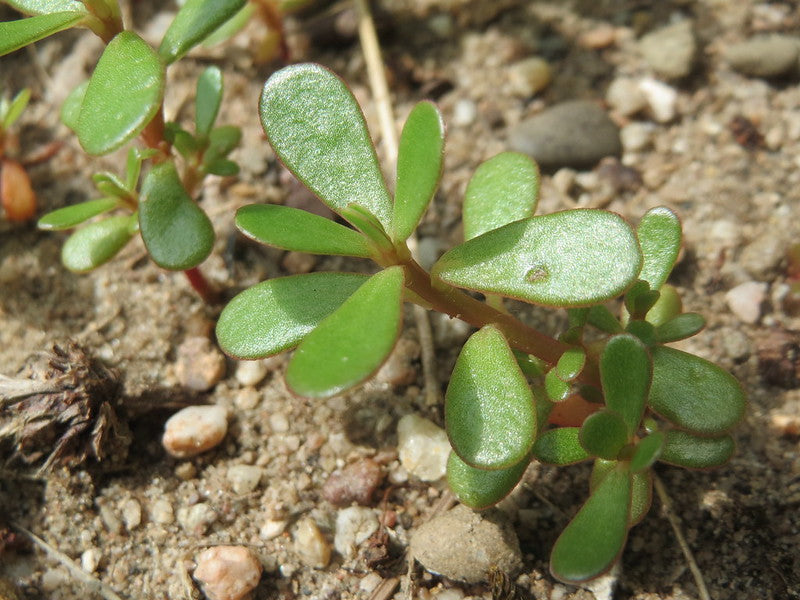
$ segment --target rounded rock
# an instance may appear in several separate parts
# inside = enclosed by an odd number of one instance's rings
[[[725,59],[731,67],[738,72],[747,76],[769,78],[782,76],[798,69],[798,58],[800,58],[800,39],[791,36],[779,35],[761,35],[728,47],[724,54]]]
[[[294,533],[294,541],[295,549],[301,561],[307,566],[318,569],[324,569],[329,564],[331,556],[331,546],[319,529],[315,521],[310,517],[299,520]]]
[[[749,281],[736,286],[728,291],[725,297],[728,305],[732,313],[744,323],[755,324],[761,316],[762,306],[766,298],[767,290],[767,284],[762,282]]]
[[[230,482],[234,493],[241,495],[254,491],[260,482],[264,471],[261,467],[250,465],[234,465],[228,468],[227,477]]]
[[[436,481],[445,475],[447,461],[451,448],[446,432],[431,421],[416,415],[409,414],[401,418],[397,426],[398,438],[398,453],[402,466],[411,474],[423,481]]]
[[[262,572],[261,564],[248,548],[240,546],[217,546],[203,551],[196,559],[196,567],[193,575],[200,583],[206,596],[210,600],[240,600],[248,595],[258,585]]]
[[[235,374],[237,380],[244,386],[255,386],[264,379],[268,372],[267,366],[260,360],[245,360],[238,362]]]
[[[381,483],[384,476],[381,466],[371,458],[363,458],[349,464],[340,471],[332,473],[322,488],[322,494],[325,499],[335,506],[346,506],[354,502],[361,505],[369,505],[375,490]]]
[[[334,547],[339,554],[346,558],[351,558],[355,556],[358,546],[370,537],[379,528],[379,523],[374,511],[368,508],[360,507],[348,507],[337,512],[334,541]]]
[[[205,406],[191,406],[180,410],[167,420],[162,441],[164,447],[171,456],[178,458],[187,458],[207,451],[218,445],[224,438],[227,432],[227,412],[224,408],[214,405]]]
[[[631,116],[643,110],[647,105],[647,101],[639,87],[639,82],[634,79],[625,77],[620,77],[613,80],[607,89],[605,99],[609,106],[617,113],[623,116]]]
[[[214,347],[208,338],[201,336],[193,336],[186,339],[179,347],[177,352],[176,375],[183,386],[196,391],[207,391],[219,382],[226,372],[226,361],[224,355]]]
[[[645,60],[656,73],[668,79],[678,79],[687,76],[691,71],[697,48],[696,42],[691,21],[684,20],[649,33],[640,39],[639,46]]]
[[[547,61],[540,57],[530,57],[514,63],[508,67],[506,74],[510,93],[521,98],[530,98],[543,89],[550,83],[552,76],[550,66]]]

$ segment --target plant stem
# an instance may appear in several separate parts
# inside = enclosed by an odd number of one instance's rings
[[[211,286],[198,267],[193,267],[193,268],[183,271],[192,287],[205,302],[211,305],[216,304],[219,300],[219,296],[218,291]]]

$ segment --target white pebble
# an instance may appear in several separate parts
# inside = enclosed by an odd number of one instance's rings
[[[464,593],[461,589],[455,588],[450,588],[441,590],[432,597],[436,600],[460,600],[465,597]]]
[[[477,116],[477,107],[474,101],[464,98],[457,100],[453,108],[452,124],[456,126],[467,126],[472,124]]]
[[[266,540],[270,540],[279,536],[286,529],[287,521],[283,520],[267,519],[261,527],[259,531],[260,537]]]
[[[543,89],[551,82],[551,69],[547,61],[539,57],[530,57],[519,61],[509,66],[506,71],[507,82],[510,93],[521,98],[530,98]]]
[[[246,360],[244,361],[239,361],[237,366],[235,375],[240,384],[244,386],[255,386],[264,379],[268,371],[266,366],[261,360]]]
[[[411,474],[424,481],[436,481],[445,475],[447,461],[450,451],[450,444],[445,431],[429,420],[413,414],[409,414],[401,418],[398,424],[398,454],[403,467]]]
[[[369,538],[379,528],[379,523],[374,511],[370,508],[354,506],[340,510],[337,514],[336,521],[336,530],[334,540],[334,546],[337,552],[346,558],[354,557],[360,544]]]
[[[196,455],[209,450],[219,444],[225,436],[227,431],[227,412],[223,407],[211,405],[209,406],[192,406],[184,408],[173,415],[165,424],[165,431],[162,442],[168,453],[177,458],[184,458]]]
[[[194,572],[194,576],[201,584],[203,591],[209,600],[239,600],[245,597],[258,585],[262,572],[261,564],[248,548],[240,546],[216,546],[203,551],[196,559],[197,566]]]
[[[100,563],[102,556],[101,551],[97,548],[90,548],[81,553],[81,568],[88,573],[92,573],[96,571]]]
[[[246,494],[252,492],[259,484],[264,471],[261,467],[248,465],[235,465],[228,468],[227,477],[231,484],[234,493],[239,494]]]
[[[141,519],[142,513],[140,504],[135,498],[129,498],[123,502],[121,509],[122,517],[127,530],[133,530],[141,524]]]
[[[189,507],[182,507],[178,509],[177,517],[178,521],[184,530],[190,534],[200,535],[204,533],[212,523],[216,521],[217,517],[216,511],[209,505],[205,503],[199,503]]]
[[[329,564],[331,556],[331,549],[330,545],[321,532],[313,519],[309,518],[304,518],[298,522],[294,535],[295,550],[302,562],[306,565],[313,568],[322,569]]]
[[[44,572],[41,577],[41,582],[42,590],[46,592],[53,592],[64,587],[66,583],[70,581],[70,576],[63,570],[56,568],[51,568]]]
[[[286,433],[289,429],[289,423],[288,419],[286,415],[282,413],[274,413],[269,416],[269,421],[270,427],[274,433]]]
[[[377,573],[372,570],[359,581],[359,589],[366,594],[371,594],[384,579]]]
[[[620,137],[623,148],[625,152],[637,152],[645,149],[651,144],[653,130],[655,126],[651,123],[631,122],[620,129]]]
[[[639,88],[646,100],[651,113],[657,122],[664,123],[671,121],[675,116],[676,112],[677,96],[677,91],[672,87],[660,81],[650,78],[645,78],[639,84]]]
[[[170,524],[174,521],[174,513],[172,504],[167,500],[162,498],[154,501],[150,508],[150,519],[156,523],[165,525]]]
[[[761,315],[761,308],[763,303],[766,298],[767,288],[767,283],[750,281],[741,284],[733,288],[726,293],[726,300],[732,313],[743,322],[752,324],[757,322]]]
[[[623,116],[630,116],[644,109],[647,104],[647,101],[639,86],[639,83],[633,79],[621,77],[612,81],[606,92],[606,101],[613,110]]]

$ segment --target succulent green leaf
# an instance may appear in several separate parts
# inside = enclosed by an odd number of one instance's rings
[[[626,423],[618,413],[608,409],[604,409],[596,412],[587,417],[580,429],[579,436],[580,445],[591,455],[609,460],[617,458],[621,450],[628,443],[628,435]]]
[[[636,473],[642,471],[650,467],[660,456],[664,446],[665,440],[665,435],[661,432],[654,432],[637,443],[630,464],[631,472]]]
[[[546,371],[547,365],[543,360],[519,350],[511,349],[523,373],[528,377],[532,379],[540,377],[544,375]]]
[[[82,105],[85,94],[89,84],[88,78],[70,92],[62,105],[60,115],[61,120],[72,132],[76,131]]]
[[[63,12],[87,12],[83,3],[77,0],[4,0],[3,3],[26,15],[39,15]]]
[[[248,22],[255,12],[256,5],[248,1],[244,7],[233,16],[204,39],[203,46],[210,47],[229,39],[245,27]]]
[[[743,417],[746,401],[743,391],[735,378],[714,364],[699,357],[666,346],[657,346],[651,350],[653,362],[653,377],[649,398],[649,405],[653,410],[679,427],[695,433],[710,436],[719,435],[731,429]]]
[[[131,215],[125,216],[114,216],[88,225],[78,230],[67,239],[62,248],[61,261],[67,269],[78,273],[90,271],[111,259],[126,245],[135,232],[135,217]]]
[[[90,79],[82,104],[75,131],[84,150],[91,155],[102,155],[115,150],[140,133],[158,111],[162,101],[165,75],[165,69],[158,56],[148,44],[133,32],[123,31],[110,42],[104,51]]]
[[[217,66],[213,65],[206,68],[198,78],[195,103],[195,127],[197,135],[204,137],[209,134],[216,120],[222,99],[223,79],[221,70]]]
[[[228,354],[237,358],[250,359],[262,358],[280,353],[295,346],[325,318],[331,314],[367,280],[366,276],[353,273],[338,273],[320,272],[268,280],[255,285],[235,296],[222,312],[217,323],[216,334],[219,345]]]
[[[663,343],[667,343],[676,341],[690,337],[698,333],[704,328],[706,323],[704,317],[697,313],[681,313],[655,329],[655,337],[658,342]]]
[[[210,162],[204,162],[204,172],[210,174],[227,177],[237,175],[239,172],[239,165],[233,161],[225,159],[220,159]]]
[[[586,352],[581,348],[570,348],[564,352],[558,361],[554,369],[558,377],[564,381],[568,382],[574,380],[582,371],[586,361]]]
[[[639,319],[643,318],[658,300],[659,296],[658,291],[652,290],[647,282],[639,279],[628,291],[625,296],[624,302],[625,308],[632,317]]]
[[[72,11],[65,11],[46,14],[0,23],[0,56],[7,54],[77,24],[86,16],[86,12]]]
[[[555,369],[551,369],[545,376],[545,390],[548,398],[554,402],[559,402],[565,400],[570,394],[572,390],[571,384],[561,379]]]
[[[104,172],[93,174],[92,179],[95,184],[95,186],[101,194],[111,197],[124,197],[128,195],[128,190],[127,190],[124,182],[118,177],[112,173]]]
[[[41,217],[37,224],[39,228],[45,230],[62,230],[72,228],[82,223],[95,216],[102,214],[115,208],[118,204],[118,198],[100,198],[55,210]]]
[[[517,221],[486,233],[448,251],[433,267],[434,275],[453,285],[483,292],[491,292],[545,306],[564,307],[594,304],[618,295],[632,284],[641,267],[641,256],[636,238],[628,225],[616,214],[601,210],[577,209]]]
[[[632,320],[627,325],[625,329],[626,332],[639,339],[645,346],[650,347],[656,345],[655,329],[651,323],[643,320]]]
[[[677,259],[681,244],[682,234],[680,221],[675,213],[665,207],[661,206],[649,210],[642,218],[637,229],[637,234],[644,259],[641,272],[639,278],[650,283],[650,290],[658,290],[666,281]]]
[[[654,306],[648,312],[645,319],[654,326],[659,327],[682,312],[682,303],[681,298],[675,287],[669,284],[663,284],[659,290],[659,297]]]
[[[514,152],[504,152],[482,163],[472,176],[466,190],[463,208],[464,238],[468,240],[512,222],[533,216],[538,202],[540,176],[536,165],[528,156]]]
[[[371,277],[335,311],[326,318],[302,340],[287,368],[286,379],[290,388],[299,395],[309,397],[328,397],[358,385],[378,369],[392,350],[398,336],[402,321],[401,300],[404,279],[402,267],[391,267]]]
[[[399,142],[393,222],[393,236],[396,242],[405,240],[412,234],[433,197],[439,182],[442,172],[444,145],[444,123],[436,106],[432,102],[422,101],[413,108],[406,121]]]
[[[0,115],[2,119],[2,124],[0,124],[0,130],[10,128],[22,114],[29,101],[31,93],[29,88],[25,88],[16,94],[9,104],[3,115]]]
[[[700,437],[681,430],[671,430],[666,432],[666,440],[664,448],[659,459],[662,462],[687,468],[702,469],[721,466],[729,460],[735,451],[735,444],[733,438],[729,435],[718,437]]]
[[[622,550],[627,536],[631,502],[632,475],[621,466],[616,466],[599,483],[587,501],[561,534],[555,544],[551,556],[551,571],[556,578],[567,583],[577,583],[591,579],[605,572],[615,561]]]
[[[507,469],[489,470],[475,468],[462,461],[455,452],[451,452],[447,465],[447,477],[449,486],[460,502],[476,510],[481,510],[496,504],[511,492],[523,476],[530,462],[529,456]]]
[[[447,432],[454,450],[464,462],[477,468],[490,469],[506,469],[516,464],[531,451],[537,432],[537,420],[532,392],[504,336],[490,324],[472,335],[463,347],[454,367],[445,397],[445,422]]]
[[[600,370],[601,382],[607,406],[623,419],[627,429],[627,438],[631,440],[639,427],[644,411],[651,382],[652,366],[648,351],[638,339],[630,335],[618,335],[609,339],[604,348],[600,358]]]
[[[225,157],[238,145],[241,139],[241,129],[235,126],[229,125],[224,125],[212,129],[209,135],[209,146],[206,152],[205,159]]]
[[[335,212],[341,214],[343,209],[351,204],[358,204],[375,216],[386,231],[391,231],[392,205],[362,113],[352,94],[342,80],[322,66],[311,64],[300,64],[284,68],[271,76],[265,84],[260,102],[261,121],[267,136],[276,153],[286,166],[314,193]]]
[[[180,9],[167,31],[157,51],[166,64],[170,64],[180,58],[238,12],[244,5],[247,0],[187,0]]]
[[[631,510],[629,520],[629,526],[634,526],[643,520],[650,508],[652,503],[653,474],[651,470],[646,470],[640,472],[634,473],[632,479],[632,489]]]
[[[587,319],[588,323],[601,330],[612,334],[621,333],[625,330],[619,321],[611,312],[608,308],[602,305],[597,305],[590,308]]]
[[[533,448],[533,455],[540,462],[553,465],[565,465],[574,464],[590,458],[579,442],[579,427],[561,427],[546,431],[540,435]]]
[[[185,191],[173,162],[163,162],[152,167],[145,177],[141,189],[139,208],[139,221],[142,237],[148,252],[156,264],[164,268],[174,270],[186,270],[198,265],[211,253],[214,240],[214,233],[210,220]]]
[[[154,149],[147,149],[141,150],[137,148],[131,148],[128,153],[126,163],[125,188],[132,192],[137,189],[142,163],[145,160],[152,157],[157,151]]]
[[[301,210],[285,206],[265,204],[253,205],[242,207],[236,212],[235,224],[245,235],[258,242],[279,248],[317,254],[341,255],[367,258],[371,257],[370,248],[365,237],[354,230],[341,225],[329,219]]]

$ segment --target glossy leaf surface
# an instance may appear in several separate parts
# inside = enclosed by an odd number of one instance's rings
[[[504,469],[515,465],[528,454],[535,440],[537,424],[533,395],[503,335],[494,326],[485,326],[470,337],[462,349],[454,367],[445,397],[445,422],[447,432],[454,450],[464,462],[474,467],[488,469]]]
[[[735,443],[730,435],[712,438],[696,436],[684,431],[676,430],[671,430],[666,433],[666,440],[664,448],[660,457],[660,461],[671,464],[688,468],[695,468],[699,469],[716,467],[725,464],[731,457],[735,450]]]
[[[78,230],[67,239],[62,248],[62,262],[67,269],[76,272],[87,272],[99,266],[114,257],[128,242],[135,231],[135,218],[131,216],[114,216],[88,225]]]
[[[144,179],[142,184],[139,207],[139,220],[142,238],[152,259],[161,267],[174,270],[185,270],[198,265],[210,254],[214,240],[214,232],[210,221],[207,216],[188,195],[181,182],[173,163],[165,162],[153,166]]]
[[[587,317],[587,322],[599,329],[608,333],[621,333],[625,330],[618,319],[612,314],[608,308],[602,305],[598,305],[590,307]]]
[[[610,460],[617,458],[621,450],[626,444],[628,440],[627,427],[622,417],[618,413],[605,409],[594,413],[587,417],[580,429],[579,438],[581,445],[590,455]]]
[[[360,274],[319,272],[315,273],[272,279],[259,283],[240,293],[225,307],[218,320],[216,334],[219,345],[228,354],[237,358],[252,359],[275,355],[295,346],[325,318],[331,314],[367,280],[366,276]]]
[[[158,49],[158,53],[167,64],[171,63],[180,58],[193,47],[201,42],[211,33],[233,16],[244,6],[246,0],[187,0],[180,9],[174,20],[170,25]]]
[[[0,124],[0,129],[7,129],[11,127],[21,115],[27,106],[30,99],[31,92],[29,88],[25,88],[17,93],[11,101],[5,106],[5,99],[0,105],[4,107],[0,112],[0,119],[3,121]]]
[[[268,138],[279,158],[303,183],[334,211],[341,214],[343,209],[352,203],[360,205],[375,216],[386,231],[391,231],[392,205],[362,113],[352,94],[342,80],[328,70],[318,65],[302,64],[284,68],[271,76],[264,86],[260,102],[261,121]]]
[[[533,216],[538,202],[539,180],[539,170],[527,155],[514,152],[504,152],[482,163],[474,173],[466,189],[463,207],[464,237],[468,240],[512,222]]]
[[[600,371],[602,387],[607,406],[621,416],[627,428],[628,438],[631,439],[639,427],[646,403],[650,386],[652,369],[650,356],[644,345],[635,337],[628,335],[618,335],[609,339],[604,348],[600,358]]]
[[[697,313],[681,313],[680,314],[656,328],[655,333],[656,340],[661,343],[667,343],[676,341],[690,337],[696,334],[704,328],[706,323],[704,317]]]
[[[203,71],[198,79],[195,103],[195,126],[197,135],[204,137],[209,134],[216,120],[222,99],[223,79],[221,70],[215,66],[210,66]]]
[[[0,56],[7,54],[63,30],[75,25],[86,16],[85,12],[69,11],[38,15],[32,17],[10,21],[0,23]]]
[[[308,397],[328,397],[358,385],[378,369],[392,350],[398,336],[402,320],[401,299],[404,278],[401,267],[391,267],[373,276],[356,291],[334,312],[326,318],[302,340],[287,368],[286,379],[289,386],[297,394]]]
[[[631,497],[631,474],[623,468],[614,468],[600,482],[587,501],[561,534],[556,542],[551,555],[551,570],[554,576],[564,582],[575,583],[585,581],[601,574],[612,565],[622,550],[627,536]]]
[[[87,12],[83,3],[77,0],[4,0],[3,4],[7,4],[21,13],[29,15],[37,15],[71,11],[76,12]]]
[[[235,221],[237,227],[247,236],[261,243],[288,250],[292,250],[316,254],[342,255],[369,258],[370,249],[364,236],[355,231],[328,219],[306,211],[280,205],[260,204],[245,206],[237,211]]]
[[[641,246],[644,259],[642,269],[639,278],[649,283],[652,290],[658,290],[666,281],[677,259],[681,244],[682,235],[680,222],[677,216],[668,208],[661,206],[649,210],[642,218],[637,228],[637,235]]]
[[[412,110],[403,128],[399,143],[393,222],[393,236],[396,242],[407,239],[413,232],[434,195],[442,172],[444,145],[444,125],[441,115],[435,105],[430,102],[420,102]]]
[[[526,458],[506,469],[492,470],[478,469],[467,464],[461,460],[455,452],[451,452],[447,465],[447,478],[449,486],[460,502],[474,509],[479,510],[487,508],[497,503],[510,493],[521,479],[530,461]]]
[[[576,463],[590,458],[589,454],[584,450],[579,441],[579,427],[560,427],[543,432],[537,440],[533,448],[533,454],[537,460],[543,463],[554,465],[567,465]]]
[[[636,473],[648,468],[656,461],[661,454],[665,443],[665,437],[663,433],[659,432],[654,432],[637,443],[630,465],[631,471]]]
[[[88,78],[80,84],[74,89],[69,94],[62,105],[60,116],[63,123],[73,131],[77,130],[77,125],[80,114],[82,104],[86,90],[89,84]]]
[[[157,112],[162,101],[165,75],[163,66],[158,56],[147,43],[134,33],[125,31],[116,36],[105,49],[89,81],[75,130],[82,146],[87,153],[94,155],[106,154],[118,148],[141,132]]]
[[[555,367],[555,371],[558,377],[565,381],[572,381],[579,375],[585,365],[586,359],[585,351],[581,348],[571,348],[564,352],[558,361]]]
[[[653,377],[648,403],[652,409],[681,428],[705,435],[721,434],[732,428],[743,416],[746,402],[743,391],[735,378],[719,367],[699,357],[669,347],[659,346],[652,349]]]
[[[629,520],[629,525],[632,526],[637,524],[643,520],[652,505],[653,474],[652,470],[646,470],[633,474],[632,481],[631,509]]]
[[[560,307],[586,305],[603,301],[619,294],[633,282],[640,269],[641,257],[638,244],[629,226],[617,215],[602,210],[578,209],[521,220],[486,233],[448,251],[434,266],[434,275],[455,286],[507,296],[546,306]]]
[[[102,214],[112,209],[118,205],[118,200],[115,198],[100,198],[55,210],[43,216],[38,223],[39,228],[45,230],[59,230],[68,229],[76,226],[95,216]]]
[[[554,402],[560,402],[566,399],[571,394],[572,388],[571,384],[561,379],[555,369],[551,369],[545,376],[545,390],[549,399]]]

